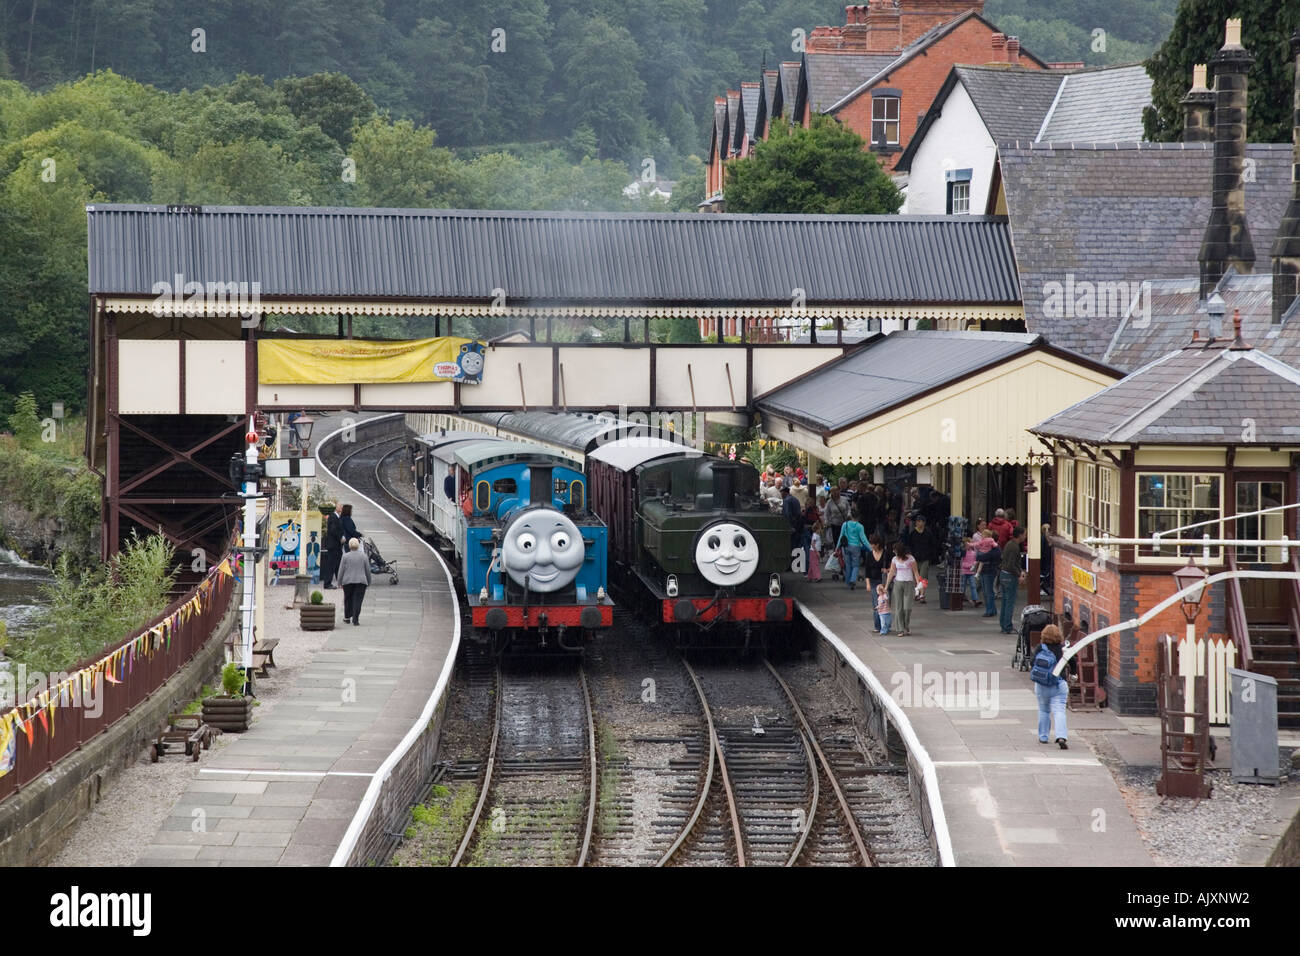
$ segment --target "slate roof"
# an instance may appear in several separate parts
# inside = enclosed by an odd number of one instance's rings
[[[1300,422],[1295,413],[1300,404],[1300,372],[1257,349],[1233,350],[1225,340],[1213,344],[1188,346],[1169,353],[1103,390],[1029,429],[1035,434],[1099,444],[1142,443],[1201,445],[1300,445]],[[1255,420],[1253,441],[1243,440],[1243,418]]]
[[[768,119],[782,115],[783,100],[779,70],[763,70],[764,95]]]
[[[758,303],[789,305],[793,288],[804,289],[808,303],[1019,303],[1020,291],[1005,217],[760,215],[540,212],[280,207],[204,207],[199,213],[169,212],[165,206],[87,205],[89,293],[154,297],[153,284],[182,274],[187,282],[259,282],[261,296],[490,301],[499,287],[512,304],[524,302],[637,304]]]
[[[1104,356],[1104,362],[1131,371],[1189,342],[1195,329],[1203,340],[1209,338],[1209,318],[1204,301],[1199,299],[1199,277],[1192,276],[1183,279],[1154,281],[1150,284],[1149,311],[1143,308],[1122,320]],[[1238,275],[1231,271],[1216,289],[1225,302],[1225,326],[1230,328],[1234,311],[1240,314],[1244,342],[1295,368],[1300,368],[1300,306],[1295,307],[1281,324],[1272,324],[1272,278],[1270,274]]]
[[[1047,315],[1043,306],[1053,283],[1110,282],[1185,278],[1199,274],[1198,255],[1211,201],[1212,144],[1130,143],[1111,144],[1008,143],[999,147],[999,158],[1023,292],[1027,330],[1045,334],[1054,344],[1095,357],[1104,356],[1124,311],[1096,318],[1074,314]],[[1246,184],[1246,213],[1261,272],[1269,270],[1268,254],[1290,194],[1291,146],[1278,144],[1248,144],[1246,157],[1253,162],[1255,180]]]
[[[761,95],[761,90],[758,82],[742,82],[741,90],[742,107],[746,134],[752,143],[755,138],[755,129],[757,120],[759,116],[759,103]]]
[[[802,64],[798,61],[782,62],[779,69],[780,83],[782,89],[783,113],[787,120],[792,121],[796,119],[790,114],[797,104],[800,75],[802,75]]]
[[[1072,71],[1063,78],[1059,97],[1037,139],[1043,142],[1135,142],[1144,139],[1142,116],[1143,109],[1151,104],[1152,81],[1142,64]]]
[[[902,331],[870,337],[862,347],[759,398],[755,403],[761,413],[778,415],[824,433],[836,432],[974,373],[1039,348],[1096,366],[1092,361],[1054,349],[1042,336],[1024,333],[937,331]]]
[[[855,53],[806,51],[804,55],[804,67],[808,84],[808,98],[813,112],[827,112],[850,93],[861,86],[866,78],[874,76],[899,58],[893,53]]]
[[[1054,103],[1064,78],[1055,71],[1017,69],[1002,67],[956,66],[954,70],[971,98],[995,143],[1010,140],[1035,140],[1049,111]]]
[[[992,65],[960,65],[953,67],[895,168],[909,172],[912,160],[958,81],[963,85],[995,143],[1011,141],[1104,142],[1139,141],[1143,138],[1142,109],[1151,104],[1151,82],[1142,65],[1043,71]]]

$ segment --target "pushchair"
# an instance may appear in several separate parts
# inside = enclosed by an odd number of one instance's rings
[[[1052,615],[1049,610],[1039,605],[1029,605],[1024,608],[1021,614],[1021,625],[1011,667],[1025,672],[1030,669],[1032,655],[1030,641],[1031,631],[1040,631],[1051,623]]]
[[[372,539],[364,538],[363,542],[370,568],[372,574],[388,574],[391,586],[399,583],[399,576],[392,563],[383,558],[377,547]]]

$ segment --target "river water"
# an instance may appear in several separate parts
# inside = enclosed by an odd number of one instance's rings
[[[11,637],[20,633],[32,624],[44,606],[43,587],[50,582],[52,575],[48,569],[25,562],[14,552],[0,548],[0,621],[4,622]]]

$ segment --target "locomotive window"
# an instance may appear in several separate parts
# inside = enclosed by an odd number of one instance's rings
[[[499,494],[514,494],[517,490],[517,484],[515,478],[498,478],[492,485],[492,492]]]
[[[449,474],[444,479],[444,483],[443,484],[445,496],[449,499],[454,499],[455,495],[455,480],[453,475]]]
[[[584,484],[579,480],[574,480],[569,484],[570,496],[570,501],[574,508],[581,511],[585,506],[584,493]]]
[[[554,479],[553,497],[563,500],[566,498],[568,488],[566,480],[562,477]]]
[[[475,506],[478,511],[488,511],[490,504],[490,484],[485,480],[477,482],[475,492]]]

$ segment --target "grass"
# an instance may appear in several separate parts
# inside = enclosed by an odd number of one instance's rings
[[[615,810],[622,773],[612,764],[621,755],[615,735],[610,726],[602,722],[598,726],[598,738],[597,743],[599,759],[600,775],[598,794],[597,823],[598,832],[603,835],[608,835],[615,830],[619,822],[615,814]]]
[[[215,695],[216,691],[211,685],[205,683],[198,692],[196,699],[187,704],[181,713],[188,715],[200,713],[202,709],[202,703],[204,698]]]
[[[404,834],[404,842],[394,855],[390,866],[447,866],[451,861],[463,835],[477,798],[476,787],[466,783],[453,789],[443,785],[434,785],[428,802],[414,807],[411,812],[411,822]]]

